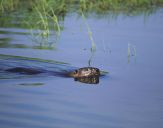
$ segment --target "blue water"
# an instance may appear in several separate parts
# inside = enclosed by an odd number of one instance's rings
[[[37,77],[41,75],[49,77],[50,76],[57,76],[68,77],[68,73],[73,71],[77,69],[77,68],[72,66],[69,64],[62,62],[47,60],[43,60],[36,58],[26,58],[28,57],[22,58],[24,57],[18,56],[6,55],[0,54],[0,79],[9,79],[29,77]],[[9,71],[15,69],[18,68],[16,71]],[[26,69],[29,71],[23,71],[22,69]],[[33,73],[30,73],[29,70],[32,70]],[[21,69],[22,70],[18,70],[19,69]]]
[[[100,17],[93,15],[87,18],[87,21],[93,34],[97,49],[91,60],[91,66],[97,67],[110,73],[106,76],[101,78],[99,84],[87,84],[81,83],[70,78],[51,76],[26,77],[22,78],[2,79],[0,81],[0,127],[7,128],[66,128],[84,128],[156,128],[163,128],[163,83],[162,79],[163,75],[163,58],[162,60],[163,48],[163,10],[160,9],[147,17],[143,15],[135,16],[126,16],[122,14],[118,15],[115,20],[106,15],[102,17]],[[81,17],[76,14],[68,14],[65,18],[64,25],[64,29],[55,50],[48,50],[32,49],[33,43],[29,38],[30,34],[20,34],[27,31],[26,29],[14,28],[0,28],[0,42],[5,42],[9,45],[1,45],[0,54],[21,56],[25,57],[46,59],[69,63],[73,67],[84,67],[88,65],[91,55],[91,44],[86,27]],[[28,65],[37,64],[34,66],[48,67],[43,65],[35,63],[29,63]],[[128,43],[130,46],[131,56],[128,56]],[[26,46],[25,48],[16,47],[21,45]],[[10,65],[13,66],[12,62]]]

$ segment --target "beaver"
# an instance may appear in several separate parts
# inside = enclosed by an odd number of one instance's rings
[[[54,76],[68,78],[74,78],[75,81],[78,81],[84,83],[94,84],[99,83],[99,77],[106,75],[109,72],[99,70],[98,68],[92,67],[91,66],[87,67],[80,68],[72,66],[70,64],[62,62],[56,61],[47,60],[43,60],[38,58],[32,58],[17,56],[6,55],[0,54],[0,79],[3,78],[7,79],[16,78],[28,77],[29,75],[34,76]],[[14,74],[10,75],[9,73],[15,73],[15,76]]]
[[[18,73],[30,75],[34,75],[42,73],[47,73],[54,74],[63,75],[75,78],[87,77],[100,76],[100,70],[98,68],[90,67],[85,67],[74,70],[76,71],[64,72],[60,73],[52,71],[42,70],[32,68],[18,67],[14,67],[16,68],[11,68],[6,70],[6,71],[16,73]]]
[[[11,68],[4,70],[6,71],[14,73],[18,73],[30,75],[34,75],[39,74],[45,72],[42,70],[43,71],[36,69],[32,68],[18,67],[14,67],[16,68]]]
[[[74,78],[75,81],[78,81],[83,83],[94,84],[98,84],[99,82],[100,70],[98,68],[90,67],[85,67],[70,71],[67,72],[63,71],[62,72],[52,71],[46,70],[34,68],[18,67],[14,67],[16,68],[10,68],[5,70],[5,71],[15,73],[17,73],[29,75],[35,75],[43,73],[47,73],[54,76],[70,77]]]

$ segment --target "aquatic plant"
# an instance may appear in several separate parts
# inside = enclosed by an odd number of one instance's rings
[[[19,0],[0,0],[0,10],[3,14],[5,11],[12,11],[16,9],[17,9],[17,8],[19,4]]]
[[[0,10],[4,12],[8,11],[9,12],[15,10],[20,10],[21,7],[25,8],[30,11],[32,11],[32,6],[36,4],[34,3],[38,3],[39,6],[40,4],[40,10],[41,8],[41,4],[43,3],[47,5],[49,5],[45,8],[47,11],[49,13],[52,7],[56,15],[64,15],[69,11],[77,11],[77,10],[85,12],[93,12],[102,13],[110,11],[115,11],[131,12],[140,9],[145,9],[150,8],[156,6],[162,6],[163,4],[163,0],[67,0],[28,0],[28,2],[25,0],[0,0]],[[48,8],[49,6],[50,8]]]
[[[47,0],[39,0],[43,2],[41,4],[40,2],[38,3],[36,2],[33,6],[34,13],[33,14],[31,18],[27,23],[28,24],[29,24],[31,30],[32,40],[35,42],[39,44],[40,48],[52,48],[56,42],[57,39],[60,35],[60,27],[57,16],[55,15],[54,11],[51,7],[46,1]],[[56,37],[54,34],[55,40],[51,41],[50,39],[50,35],[52,35],[52,32],[56,32]],[[35,18],[36,22],[35,24],[31,24],[31,23],[34,19],[32,18]],[[51,31],[51,27],[52,25],[54,29],[53,30],[55,31]],[[49,24],[52,23],[53,23],[53,25]]]
[[[53,48],[58,39],[60,35],[61,31],[60,23],[58,22],[62,19],[60,18],[61,16],[63,21],[65,16],[67,12],[78,12],[83,18],[85,22],[87,29],[89,37],[92,43],[92,49],[95,49],[96,46],[93,38],[91,30],[87,22],[85,17],[86,13],[94,13],[105,16],[104,13],[111,15],[110,19],[111,18],[115,18],[119,13],[123,13],[125,15],[137,15],[142,14],[147,16],[155,11],[155,7],[158,7],[163,5],[163,0],[97,0],[61,0],[27,0],[29,1],[23,0],[0,0],[0,16],[1,16],[0,20],[1,24],[0,25],[1,27],[5,27],[12,24],[13,26],[11,27],[15,27],[26,28],[30,29],[32,40],[41,48]],[[19,24],[13,24],[13,21],[17,23],[19,22]],[[49,37],[54,37],[53,39]],[[21,21],[25,21],[24,25],[24,22]]]
[[[95,42],[93,37],[92,32],[87,22],[85,15],[84,16],[83,12],[81,12],[83,20],[86,26],[90,40],[91,40],[91,50],[94,51],[96,50],[96,47]]]
[[[129,42],[128,45],[128,59],[131,55],[131,50]]]
[[[91,50],[90,48],[91,53],[90,57],[88,61],[88,66],[91,66],[92,59],[96,50],[96,45],[93,37],[92,32],[88,24],[85,16],[83,12],[81,12],[83,20],[86,26],[89,38],[91,42]]]
[[[80,0],[79,3],[79,10],[82,10],[84,12],[90,12],[103,13],[107,13],[105,12],[111,11],[118,12],[118,11],[122,12],[126,14],[133,14],[135,15],[137,11],[138,13],[140,9],[142,13],[143,10],[145,10],[158,6],[162,6],[163,4],[163,0],[98,0],[100,1],[94,0]]]
[[[133,55],[135,61],[136,63],[136,57],[137,55],[136,50],[136,46],[132,44],[128,43],[128,63],[130,63],[130,60]]]

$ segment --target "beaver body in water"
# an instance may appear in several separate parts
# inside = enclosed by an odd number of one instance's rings
[[[74,71],[67,72],[63,73],[62,74],[63,75],[75,78],[87,77],[100,76],[100,70],[98,68],[90,67],[82,67],[84,68],[80,68]],[[43,73],[57,74],[57,72],[48,71],[44,70],[41,70],[32,68],[18,67],[14,67],[16,68],[11,68],[6,70],[6,71],[11,72],[20,73],[29,75],[33,75]],[[59,74],[61,75],[61,73]]]
[[[37,69],[32,68],[18,67],[14,67],[16,68],[11,68],[4,70],[6,71],[16,73],[20,73],[22,74],[33,75],[42,73],[45,72]]]
[[[84,83],[95,84],[99,83],[99,77],[104,75],[107,74],[105,71],[101,71],[97,68],[93,67],[88,67],[78,68],[70,65],[70,64],[62,62],[57,61],[45,60],[40,59],[36,58],[32,58],[17,56],[6,55],[0,54],[0,79],[8,79],[21,78],[28,77],[29,75],[33,77],[35,76],[39,77],[39,74],[44,76],[50,76],[69,77],[74,78],[75,81],[78,81]]]
[[[99,82],[100,70],[98,68],[90,67],[85,67],[74,70],[73,71],[65,72],[50,71],[41,69],[32,68],[18,67],[14,67],[16,68],[11,68],[4,70],[8,72],[17,73],[31,75],[35,75],[43,73],[47,73],[54,76],[73,77],[75,81],[78,81],[83,83],[94,84],[100,83]]]

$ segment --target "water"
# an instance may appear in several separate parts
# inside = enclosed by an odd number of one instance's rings
[[[109,74],[101,78],[99,84],[86,84],[75,81],[71,78],[58,77],[54,76],[37,76],[20,78],[4,79],[0,79],[0,126],[4,128],[24,128],[28,127],[35,128],[74,128],[78,127],[95,128],[163,128],[163,92],[163,84],[162,80],[163,74],[163,60],[161,56],[163,53],[163,35],[162,37],[163,29],[163,10],[161,9],[146,18],[142,15],[130,17],[131,16],[118,15],[117,19],[110,19],[110,17],[106,15],[104,17],[92,16],[86,19],[91,28],[97,49],[91,60],[91,66],[97,67],[101,69],[109,72]],[[0,28],[0,40],[1,44],[5,42],[6,45],[1,45],[0,54],[39,58],[49,60],[55,60],[68,63],[73,67],[81,67],[88,66],[91,55],[91,44],[86,27],[82,19],[75,14],[68,14],[65,18],[64,24],[65,28],[61,35],[61,36],[55,50],[45,50],[33,49],[33,43],[28,37],[30,36],[27,30],[18,28]],[[131,56],[128,58],[128,43],[131,47]],[[136,47],[136,54],[133,48]],[[34,63],[30,62],[29,65]]]

